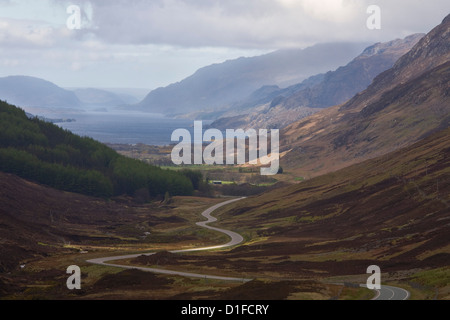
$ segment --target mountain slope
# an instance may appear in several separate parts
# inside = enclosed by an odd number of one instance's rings
[[[27,109],[27,111],[32,110],[35,108],[78,108],[81,106],[81,102],[73,92],[63,89],[48,81],[37,78],[25,76],[8,76],[10,77],[0,78],[0,99],[7,101],[12,104],[20,106]]]
[[[390,272],[420,268],[448,267],[450,252],[448,237],[450,230],[450,139],[450,128],[438,132],[407,148],[318,177],[293,186],[278,189],[233,205],[222,215],[225,228],[241,228],[254,237],[249,244],[227,254],[228,261],[222,265],[239,263],[241,272],[277,273],[310,277],[322,277],[353,274],[364,274],[367,267],[375,262],[385,272]]]
[[[262,90],[256,92],[236,108],[240,114],[248,114],[240,120],[247,123],[245,127],[254,128],[260,128],[272,127],[281,129],[289,124],[314,113],[318,112],[317,108],[328,108],[345,102],[369,86],[376,76],[392,67],[398,59],[409,51],[425,35],[421,34],[416,34],[403,39],[399,39],[385,43],[378,43],[367,48],[348,64],[326,74],[312,77],[297,85],[267,92]],[[225,119],[219,119],[217,126],[227,124],[232,126],[232,122]],[[245,110],[252,101],[254,109]],[[235,116],[230,111],[228,115]]]
[[[349,109],[359,110],[361,105],[371,103],[380,97],[386,91],[392,89],[399,84],[404,83],[413,79],[450,60],[450,15],[448,15],[439,26],[435,28],[419,41],[419,42],[408,54],[401,57],[391,69],[379,75],[371,86],[367,90],[356,96],[343,107],[342,110]]]
[[[29,119],[24,111],[4,102],[0,101],[0,167],[0,171],[15,174],[23,178],[61,190],[106,198],[116,195],[127,194],[133,197],[138,191],[146,193],[148,197],[164,196],[167,191],[172,195],[190,195],[193,191],[192,181],[184,175],[174,171],[165,170],[120,155],[108,147],[90,138],[78,136],[55,125],[35,118]]]
[[[443,23],[434,29],[426,36],[408,53],[401,58],[392,68],[378,76],[366,90],[357,95],[344,105],[330,108],[289,126],[284,130],[282,146],[290,151],[282,163],[304,177],[317,175],[333,171],[364,160],[372,158],[409,145],[440,129],[448,127],[450,108],[450,19],[446,18]]]
[[[322,44],[301,50],[297,49],[283,50],[261,56],[248,58],[241,58],[210,66],[200,69],[193,75],[180,82],[164,88],[159,88],[149,93],[143,101],[136,106],[140,109],[151,112],[171,114],[185,113],[228,106],[235,102],[243,99],[259,88],[265,85],[275,85],[284,86],[300,82],[312,75],[325,72],[346,63],[361,51],[367,45],[361,44],[343,43],[345,44]]]
[[[283,105],[288,108],[295,108],[301,106],[316,108],[324,108],[340,104],[345,102],[361,91],[368,87],[376,76],[392,67],[400,57],[407,53],[424,35],[422,34],[415,34],[399,41],[399,39],[385,43],[379,43],[365,49],[363,53],[347,65],[325,75],[325,79],[320,83],[307,89],[299,90],[287,98]]]

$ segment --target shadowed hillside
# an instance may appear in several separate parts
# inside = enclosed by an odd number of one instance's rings
[[[238,261],[239,268],[248,272],[263,272],[309,276],[323,272],[322,276],[357,274],[363,272],[364,268],[372,264],[377,264],[386,272],[423,268],[432,268],[448,266],[450,251],[448,242],[450,199],[450,128],[435,134],[405,149],[306,181],[298,185],[282,188],[236,204],[221,215],[226,227],[238,229],[242,228],[253,235],[251,244],[236,249],[227,256],[231,261]]]

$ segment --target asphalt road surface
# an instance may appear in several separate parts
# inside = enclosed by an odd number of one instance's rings
[[[410,296],[410,292],[404,289],[396,287],[383,285],[382,284],[381,289],[375,289],[376,294],[374,298],[371,300],[397,300],[395,301],[404,300],[408,300]],[[361,287],[367,287],[367,285],[361,285]]]
[[[111,261],[131,259],[144,255],[150,256],[156,254],[156,252],[151,253],[145,253],[108,257],[92,259],[86,261],[89,263],[106,266],[116,267],[126,269],[132,269],[168,275],[176,275],[188,277],[209,279],[229,281],[247,282],[253,279],[249,279],[234,277],[225,277],[169,270],[154,268],[132,266],[120,265],[111,263]],[[204,211],[201,215],[208,220],[206,221],[198,222],[196,225],[228,235],[231,239],[228,243],[221,245],[206,247],[171,251],[171,253],[181,253],[203,251],[226,248],[238,245],[244,241],[243,237],[236,232],[209,226],[209,224],[217,221],[217,219],[210,215],[216,210],[222,207],[246,198],[244,197],[223,202],[213,206]],[[382,285],[380,290],[375,290],[377,295],[371,300],[409,300],[410,294],[407,290],[397,287]],[[365,285],[360,285],[363,287],[368,287]]]
[[[225,277],[201,274],[167,270],[163,269],[143,267],[120,265],[111,263],[111,261],[131,259],[144,255],[150,256],[156,254],[156,252],[151,253],[144,253],[128,255],[118,256],[99,258],[87,260],[88,263],[106,266],[117,267],[127,269],[132,269],[168,275],[177,275],[181,276],[199,278],[219,280],[245,282],[251,281],[252,279],[239,278],[235,277]],[[191,249],[171,251],[171,253],[182,253],[220,249],[234,246],[239,244],[244,241],[243,237],[237,233],[227,230],[209,226],[207,225],[218,220],[210,215],[219,208],[246,198],[239,198],[237,199],[229,200],[209,208],[202,213],[202,217],[206,217],[207,221],[198,222],[197,225],[208,229],[223,233],[229,236],[232,239],[227,243],[222,245]]]
[[[371,300],[408,300],[410,296],[410,293],[406,290],[401,288],[383,285],[382,285],[380,290],[376,290],[377,292],[376,296]]]

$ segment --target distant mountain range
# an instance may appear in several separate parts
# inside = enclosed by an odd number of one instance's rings
[[[299,84],[283,89],[276,87],[266,87],[255,92],[248,98],[226,113],[210,126],[221,129],[242,127],[251,128],[282,128],[292,123],[318,111],[322,108],[326,108],[344,103],[356,94],[369,86],[375,77],[384,71],[392,67],[397,60],[407,53],[425,34],[416,34],[410,36],[385,43],[378,43],[367,48],[348,64],[328,73],[314,76]]]
[[[367,88],[377,75],[392,67],[400,57],[407,53],[425,35],[415,34],[405,38],[369,46],[360,43],[322,44],[301,50],[297,49],[283,50],[256,57],[236,59],[202,68],[190,77],[167,87],[153,90],[140,102],[131,94],[110,90],[86,88],[63,89],[52,83],[42,79],[22,76],[12,76],[0,79],[0,99],[22,107],[26,107],[28,112],[38,114],[43,110],[50,109],[54,111],[86,110],[107,111],[109,107],[173,115],[202,119],[218,119],[210,126],[218,129],[235,128],[283,128],[294,122],[316,113],[321,109],[341,104]]]
[[[113,89],[109,90],[90,88],[82,88],[64,89],[53,83],[43,79],[27,76],[9,76],[0,79],[0,99],[12,104],[22,107],[33,113],[37,113],[50,111],[55,113],[67,111],[77,111],[90,110],[105,111],[110,108],[123,107],[133,104],[138,103],[139,99],[132,94],[133,89]]]
[[[298,49],[282,50],[256,57],[242,58],[208,66],[201,69],[191,76],[177,83],[151,91],[145,99],[135,107],[138,109],[149,112],[169,114],[183,114],[207,110],[226,108],[246,98],[264,85],[288,86],[301,82],[313,75],[326,72],[347,63],[364,49],[368,45],[364,43],[336,43],[334,44],[320,44],[304,49]]]
[[[91,110],[106,111],[111,108],[117,108],[174,115],[206,119],[222,117],[215,125],[219,128],[235,128],[244,126],[263,127],[281,127],[316,112],[315,108],[327,107],[343,102],[356,93],[366,88],[376,75],[392,66],[400,56],[408,51],[422,35],[415,35],[402,40],[398,40],[383,44],[377,44],[367,48],[367,44],[359,43],[346,43],[320,44],[304,49],[281,50],[261,56],[232,60],[202,68],[188,78],[164,88],[159,88],[150,92],[141,102],[131,94],[118,90],[87,88],[78,88],[64,89],[46,80],[24,76],[13,76],[0,78],[0,99],[22,107],[33,114]],[[357,59],[351,60],[360,53]],[[290,85],[283,89],[280,87]]]
[[[46,80],[27,76],[11,76],[0,79],[0,99],[22,107],[27,107],[28,111],[38,113],[41,108],[78,110],[88,107],[94,107],[99,109],[112,106],[148,112],[159,113],[170,115],[191,113],[191,112],[220,110],[236,105],[236,103],[248,98],[254,92],[264,86],[273,86],[277,88],[297,84],[314,75],[333,70],[348,62],[366,47],[368,43],[335,43],[331,44],[320,44],[304,49],[295,49],[281,50],[260,56],[236,59],[202,68],[190,77],[164,88],[159,88],[152,91],[140,102],[136,96],[123,90],[84,88],[76,88],[64,89]],[[318,77],[316,82],[314,77],[308,81],[315,83],[322,78]],[[262,88],[256,95],[257,100],[261,92]]]

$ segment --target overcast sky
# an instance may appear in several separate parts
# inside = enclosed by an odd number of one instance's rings
[[[0,0],[0,76],[15,75],[27,75],[43,78],[64,87],[88,87],[145,88],[152,89],[182,80],[203,66],[243,56],[252,56],[284,48],[309,46],[316,43],[344,41],[382,42],[404,37],[413,33],[426,33],[441,22],[450,11],[450,0],[206,0]],[[381,29],[370,30],[367,26],[368,15],[367,8],[371,5],[377,5],[381,10]],[[71,14],[66,11],[70,5],[77,5],[81,10],[81,29],[70,30],[66,25]]]

